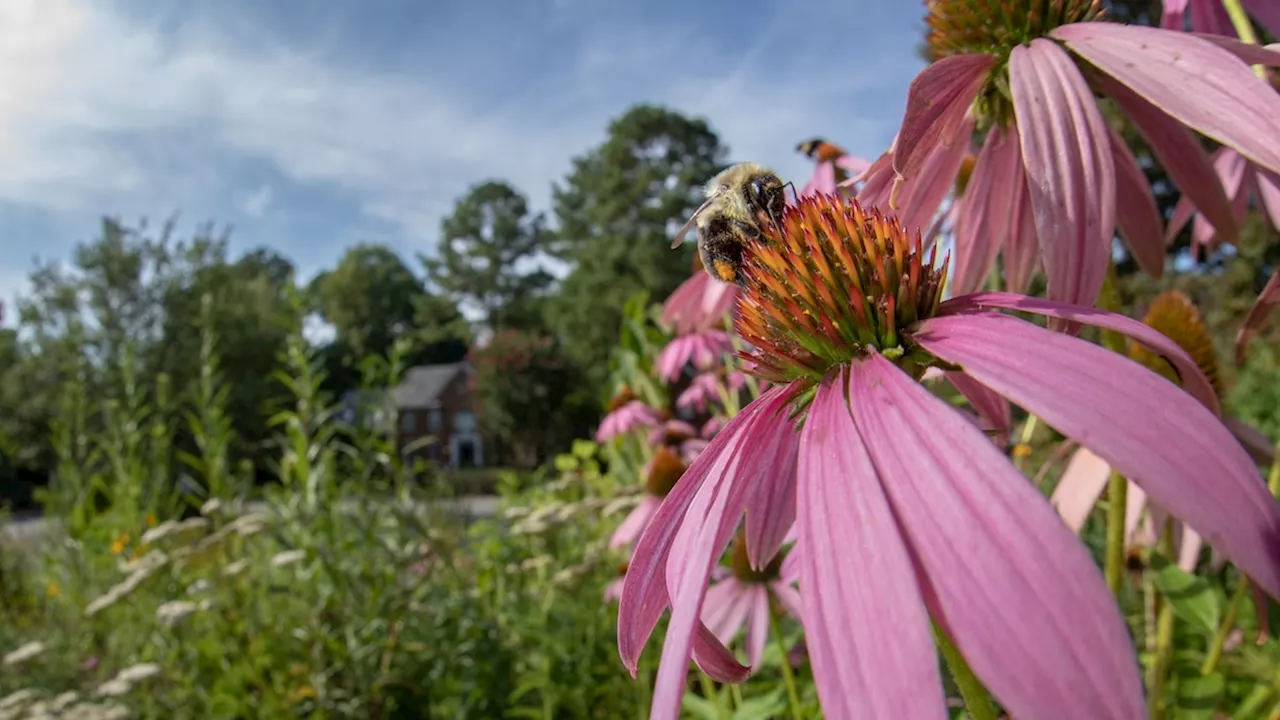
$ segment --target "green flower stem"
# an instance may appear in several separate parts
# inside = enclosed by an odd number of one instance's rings
[[[1107,538],[1105,561],[1105,576],[1107,584],[1117,598],[1121,597],[1125,565],[1125,552],[1126,536],[1125,531],[1127,508],[1127,478],[1113,471],[1108,481]]]
[[[1268,482],[1268,488],[1273,496],[1280,497],[1280,441],[1275,445],[1275,459],[1269,473]]]
[[[1258,685],[1246,698],[1230,717],[1240,720],[1247,720],[1255,716],[1272,697],[1273,691],[1271,687],[1264,685]]]
[[[780,663],[789,701],[792,717],[796,720],[803,720],[803,713],[793,671],[790,664],[789,653],[777,614],[771,603],[770,612],[770,626],[780,652]]]
[[[1022,471],[1025,460],[1029,455],[1030,443],[1037,428],[1038,424],[1038,417],[1035,415],[1029,415],[1022,428],[1018,442],[1014,452],[1013,463],[1016,469]],[[1028,452],[1024,455],[1017,452],[1017,448],[1027,448]]]
[[[936,644],[940,648],[972,720],[997,720],[997,715],[991,704],[988,692],[972,671],[963,657],[940,627],[934,622],[933,627]]]
[[[1259,45],[1259,40],[1253,28],[1252,23],[1239,0],[1223,0],[1223,5],[1241,41],[1247,44]],[[1253,70],[1257,76],[1265,82],[1267,78],[1266,69],[1261,65],[1254,65]]]
[[[1249,580],[1241,573],[1238,584],[1223,615],[1221,623],[1212,640],[1205,660],[1201,669],[1201,674],[1206,676],[1214,672],[1222,656],[1226,638],[1234,628],[1242,601],[1249,587]]]
[[[1165,681],[1173,650],[1175,616],[1172,605],[1165,598],[1161,598],[1156,627],[1155,651],[1148,669],[1148,709],[1150,720],[1158,720],[1163,717]],[[1160,551],[1168,557],[1175,557],[1171,523],[1166,521],[1160,544]]]
[[[715,687],[714,683],[710,677],[704,672],[699,670],[699,678],[704,696],[715,705],[717,713],[717,717],[729,720],[731,716]]]

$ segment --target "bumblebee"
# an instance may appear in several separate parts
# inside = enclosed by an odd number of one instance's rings
[[[785,183],[772,171],[754,163],[744,162],[733,166],[716,175],[705,186],[706,199],[676,234],[671,247],[678,248],[690,230],[696,228],[698,252],[706,271],[718,280],[742,284],[743,251],[747,244],[759,241],[762,233],[760,225],[766,222],[777,222],[786,206]]]
[[[835,144],[819,138],[813,138],[798,145],[796,150],[813,160],[820,162],[832,162],[848,154],[846,150]]]

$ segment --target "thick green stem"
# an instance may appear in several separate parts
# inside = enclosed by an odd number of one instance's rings
[[[1259,45],[1259,40],[1255,32],[1251,21],[1239,0],[1223,0],[1223,5],[1241,41],[1247,44]],[[1261,65],[1254,65],[1253,70],[1263,81],[1267,81],[1266,69]]]
[[[1125,555],[1126,535],[1125,531],[1127,508],[1127,478],[1113,471],[1108,481],[1107,540],[1105,562],[1105,577],[1108,585],[1117,598],[1121,597],[1125,566]]]
[[[1212,640],[1201,670],[1202,675],[1208,675],[1214,672],[1222,656],[1226,639],[1234,628],[1242,601],[1249,588],[1249,581],[1242,573],[1236,588],[1223,615],[1221,623]]]
[[[780,663],[790,706],[792,717],[796,720],[803,720],[804,715],[799,697],[794,675],[790,664],[789,653],[777,614],[771,603],[770,614],[770,621],[771,631],[775,638],[780,654]]]
[[[1175,618],[1172,605],[1166,598],[1161,598],[1156,627],[1155,652],[1148,670],[1148,708],[1150,720],[1158,720],[1163,717],[1164,704],[1163,699],[1168,667],[1172,656],[1174,636],[1174,624]],[[1172,528],[1171,522],[1165,521],[1159,550],[1168,557],[1175,557]]]
[[[972,720],[997,720],[997,715],[991,704],[989,694],[979,679],[975,676],[965,660],[942,629],[935,622],[933,628],[936,642],[940,648]]]

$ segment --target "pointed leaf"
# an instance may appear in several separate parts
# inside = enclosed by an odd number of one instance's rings
[[[1221,608],[1212,586],[1202,578],[1184,571],[1160,553],[1153,552],[1150,556],[1153,583],[1164,598],[1169,601],[1176,615],[1203,633],[1214,633],[1220,624]]]

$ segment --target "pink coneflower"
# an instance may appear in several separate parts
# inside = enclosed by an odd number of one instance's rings
[[[1130,151],[1108,127],[1093,96],[1097,91],[1111,98],[1132,120],[1174,182],[1229,240],[1236,232],[1231,207],[1193,130],[1235,149],[1261,167],[1280,173],[1280,97],[1242,61],[1280,63],[1280,55],[1256,47],[1161,29],[1102,22],[1098,0],[1067,0],[1049,5],[1003,0],[932,0],[928,2],[932,63],[911,84],[902,125],[890,155],[877,161],[882,177],[889,164],[896,174],[891,205],[906,208],[924,197],[941,199],[973,131],[988,131],[973,182],[992,189],[972,196],[977,205],[957,224],[957,290],[973,288],[997,250],[1014,248],[1017,263],[1026,263],[1026,234],[1033,227],[1052,299],[1092,305],[1102,285],[1117,227],[1145,271],[1159,275],[1163,261],[1159,216],[1147,183]],[[870,176],[859,200],[875,201],[870,192],[886,183]],[[1018,269],[1015,287],[1026,277],[1025,264]]]
[[[742,373],[734,371],[727,374],[712,372],[704,372],[694,377],[687,388],[677,398],[676,405],[677,409],[687,409],[702,413],[711,405],[721,401],[721,392],[737,392],[745,385],[745,378]]]
[[[687,465],[692,463],[699,453],[707,446],[710,436],[702,432],[692,424],[686,421],[677,419],[670,419],[651,430],[648,436],[649,445],[655,447],[667,447],[677,452]],[[642,475],[647,475],[648,469],[642,471]]]
[[[691,364],[698,371],[708,370],[723,362],[725,356],[732,352],[733,348],[730,336],[722,330],[705,330],[694,334],[680,335],[672,338],[657,356],[655,365],[659,378],[668,383],[674,383],[683,373],[685,368]]]
[[[815,194],[836,194],[838,185],[853,176],[860,176],[870,166],[870,162],[862,158],[853,156],[836,144],[818,138],[814,138],[797,146],[797,150],[815,161],[814,173],[799,191],[800,196]]]
[[[636,429],[659,426],[663,421],[662,413],[637,399],[625,389],[613,402],[609,413],[603,418],[595,436],[597,442],[603,444],[618,436],[626,434]]]
[[[1280,229],[1280,175],[1258,167],[1231,148],[1221,147],[1212,156],[1213,167],[1225,191],[1232,209],[1233,219],[1237,226],[1243,224],[1251,196],[1263,212],[1273,228]],[[1192,231],[1192,250],[1197,253],[1204,249],[1214,249],[1219,243],[1219,236],[1216,230],[1195,207],[1191,199],[1184,195],[1176,204],[1165,233],[1166,242],[1172,240],[1194,215]]]
[[[603,601],[608,604],[620,599],[625,578],[630,564],[624,560],[618,565],[617,577],[607,583],[603,591]]]
[[[635,548],[619,609],[619,655],[632,671],[664,608],[672,609],[654,693],[653,718],[677,717],[690,655],[715,679],[739,682],[748,673],[699,621],[710,574],[745,514],[747,558],[758,569],[776,552],[795,523],[804,626],[819,697],[828,718],[941,718],[945,701],[929,619],[944,631],[980,678],[1013,717],[1141,718],[1145,713],[1139,669],[1126,625],[1088,552],[1057,517],[1047,501],[971,421],[917,382],[928,367],[940,364],[998,392],[1093,451],[1146,490],[1152,499],[1194,527],[1270,594],[1280,594],[1280,513],[1248,457],[1214,415],[1214,390],[1183,349],[1140,322],[1099,310],[1005,293],[979,293],[941,302],[942,269],[896,223],[830,196],[815,196],[784,213],[782,225],[748,250],[736,331],[754,347],[754,370],[777,384],[731,419],[666,497]],[[1123,332],[1165,356],[1179,372],[1185,391],[1142,365],[1089,342],[1003,314],[999,308],[1024,311]]]
[[[632,544],[643,532],[666,497],[686,470],[689,464],[677,448],[664,445],[656,450],[641,472],[645,487],[644,495],[640,503],[625,517],[610,539],[608,548],[615,549]]]
[[[761,659],[770,629],[771,598],[776,600],[781,608],[797,620],[801,619],[801,603],[800,596],[794,585],[800,575],[792,554],[780,553],[761,570],[754,569],[747,558],[745,533],[739,532],[730,554],[730,568],[719,567],[713,573],[717,582],[708,588],[703,606],[702,621],[726,648],[742,629],[746,630],[745,640],[748,660],[752,666],[757,666]]]
[[[1186,28],[1189,14],[1190,27],[1194,32],[1236,37],[1237,33],[1229,16],[1220,0],[1163,0],[1161,26],[1167,29],[1181,31]],[[1280,5],[1272,0],[1241,0],[1241,4],[1272,36],[1280,36]]]
[[[737,295],[737,286],[714,278],[702,268],[700,261],[696,261],[692,276],[681,284],[664,303],[661,319],[676,335],[687,335],[699,333],[722,325],[727,314],[732,311]]]

